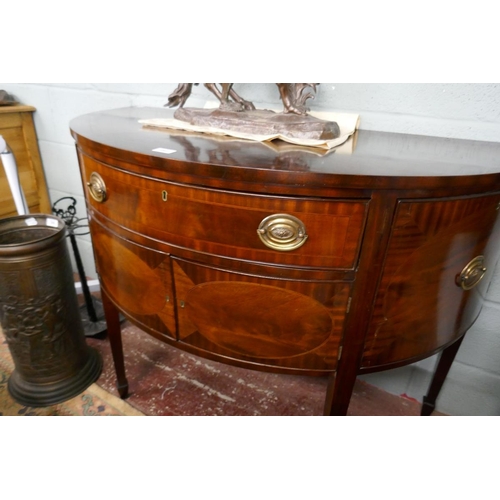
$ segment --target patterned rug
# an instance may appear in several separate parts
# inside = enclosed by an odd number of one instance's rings
[[[16,402],[10,395],[7,388],[8,378],[15,367],[4,336],[0,327],[0,416],[144,416],[144,414],[119,398],[109,393],[94,383],[88,389],[78,396],[66,402],[44,408],[35,408],[24,406]]]

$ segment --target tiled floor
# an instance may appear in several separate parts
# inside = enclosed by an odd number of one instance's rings
[[[147,415],[161,416],[174,415],[184,416],[223,415],[231,416],[284,415],[310,416],[322,414],[327,381],[323,378],[263,373],[209,361],[189,354],[158,341],[126,321],[123,325],[123,340],[127,375],[130,387],[129,403]],[[357,382],[348,414],[352,416],[417,416],[421,410],[418,402],[389,394],[364,382]],[[88,343],[100,351],[104,361],[104,370],[98,382],[105,389],[116,395],[114,370],[108,339],[104,335],[99,338],[87,338]]]

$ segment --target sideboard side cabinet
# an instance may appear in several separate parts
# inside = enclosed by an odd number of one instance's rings
[[[127,108],[85,115],[70,122],[86,192],[92,238],[120,394],[124,398],[128,392],[118,313],[158,339],[199,356],[255,370],[329,377],[324,414],[345,416],[357,375],[403,366],[442,352],[441,360],[423,406],[422,414],[431,414],[443,382],[463,338],[480,313],[500,252],[500,144],[359,131],[351,154],[327,153],[278,143],[268,144],[219,140],[206,136],[147,128],[140,125],[139,119],[171,116],[171,110],[151,108]]]

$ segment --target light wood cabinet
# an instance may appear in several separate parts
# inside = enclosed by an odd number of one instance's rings
[[[4,138],[14,154],[19,172],[21,184],[27,201],[30,213],[51,213],[51,205],[39,150],[37,138],[33,120],[33,112],[37,111],[34,107],[21,105],[0,107],[0,133]],[[3,167],[0,167],[0,218],[18,215]]]

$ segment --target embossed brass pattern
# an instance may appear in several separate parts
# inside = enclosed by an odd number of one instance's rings
[[[474,288],[483,278],[487,270],[485,266],[484,260],[484,256],[478,256],[468,263],[465,267],[461,273],[457,278],[457,285],[459,286],[464,290],[470,290]]]
[[[300,248],[306,241],[308,237],[305,227],[301,220],[293,216],[286,214],[275,214],[264,219],[259,226],[257,233],[264,244],[269,248],[281,251],[290,251]]]
[[[107,194],[106,191],[106,187],[104,181],[98,173],[94,172],[90,175],[90,179],[87,184],[90,193],[93,199],[99,203],[103,203],[106,199]]]
[[[22,404],[35,407],[57,404],[80,394],[99,377],[103,365],[99,353],[86,345],[74,284],[72,268],[66,242],[67,230],[63,220],[49,215],[28,215],[0,220],[0,321],[15,367],[9,379],[8,389],[13,398]]]

